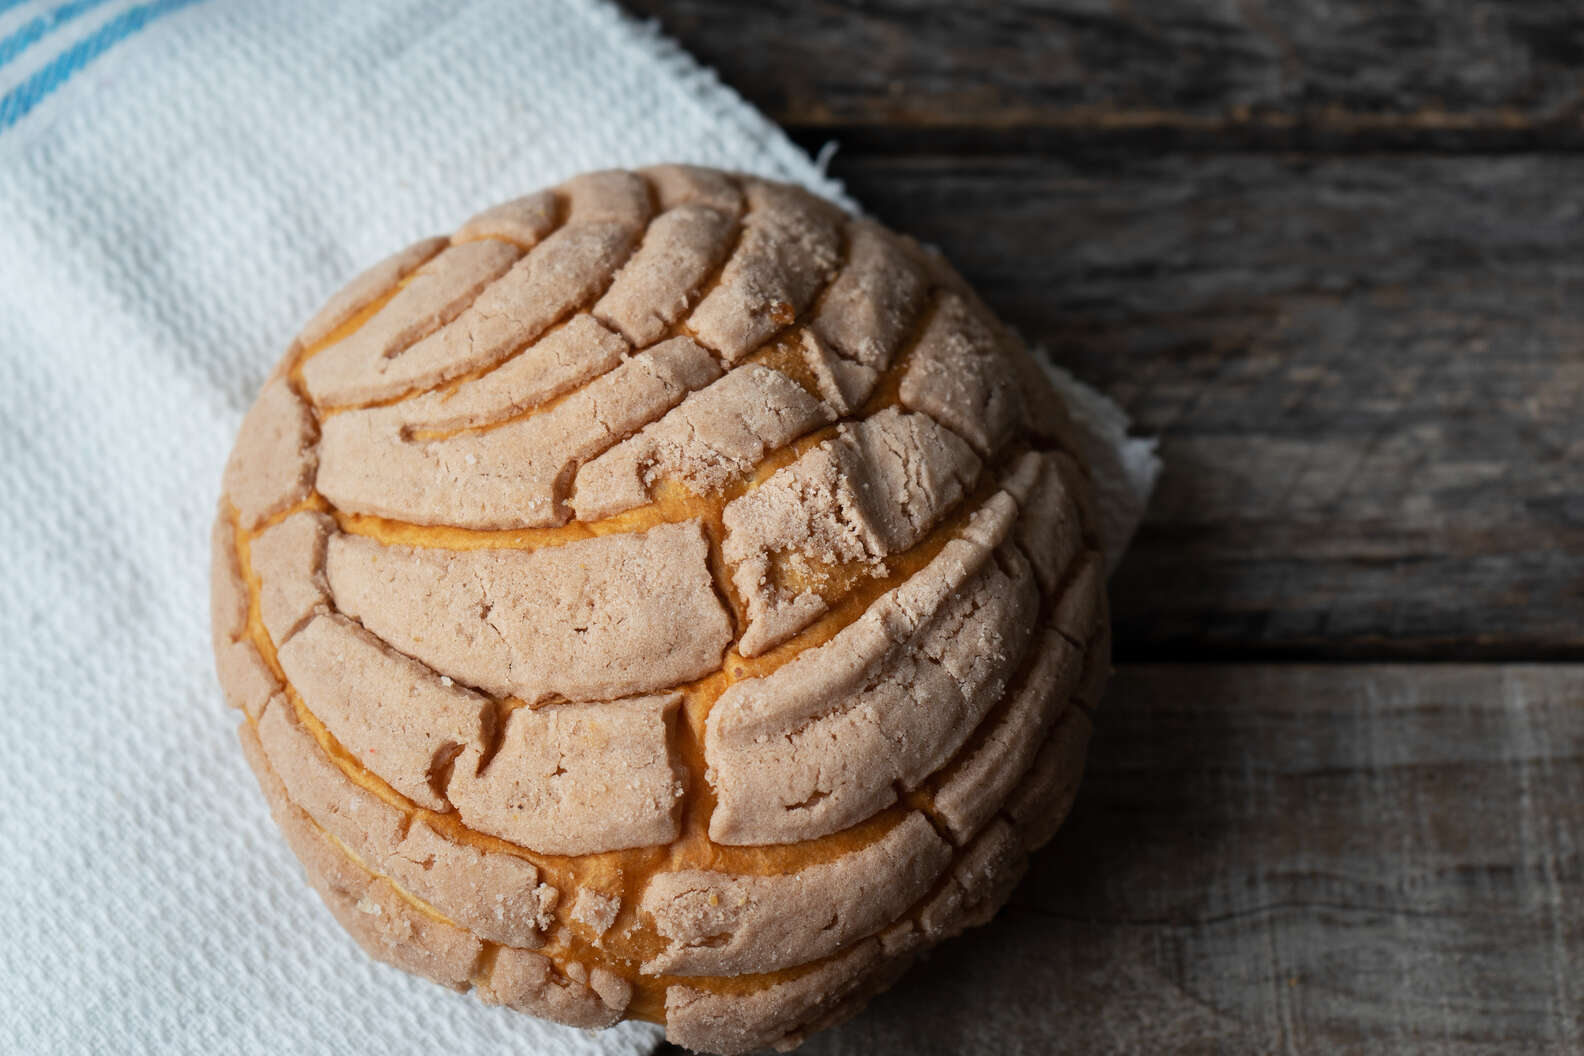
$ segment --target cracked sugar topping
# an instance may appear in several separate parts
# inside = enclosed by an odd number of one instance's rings
[[[243,712],[242,743],[280,827],[330,909],[370,954],[486,1000],[588,1028],[633,1016],[663,1022],[678,1043],[726,1053],[788,1043],[854,1012],[922,950],[993,913],[1071,803],[1108,663],[1107,619],[1087,481],[1061,404],[1017,340],[936,255],[791,186],[693,167],[664,167],[589,174],[482,212],[449,237],[421,241],[358,276],[308,323],[246,417],[225,474],[212,563],[214,650],[227,700]]]

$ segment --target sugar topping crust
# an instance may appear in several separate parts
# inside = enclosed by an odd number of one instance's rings
[[[702,167],[594,172],[479,212],[450,235],[414,243],[357,276],[305,325],[245,418],[226,469],[211,549],[211,627],[221,688],[242,715],[241,744],[276,821],[329,910],[372,956],[496,1004],[591,1029],[633,1016],[663,1022],[676,1043],[723,1054],[786,1046],[855,1012],[929,947],[993,914],[1072,804],[1109,665],[1109,629],[1090,487],[1062,401],[1017,339],[935,253],[794,187]]]

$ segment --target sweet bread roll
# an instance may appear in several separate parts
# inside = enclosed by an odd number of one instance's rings
[[[1075,456],[1063,404],[1017,340],[936,255],[794,187],[716,171],[667,166],[587,175],[482,212],[449,237],[420,241],[357,277],[307,324],[248,414],[227,467],[213,542],[213,641],[226,698],[246,715],[239,736],[276,820],[329,909],[371,955],[482,999],[584,1028],[647,1018],[684,1046],[726,1054],[782,1046],[852,1014],[924,949],[994,913],[1071,803],[1108,664],[1107,616],[1085,469]]]

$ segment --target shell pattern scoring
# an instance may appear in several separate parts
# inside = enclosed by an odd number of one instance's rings
[[[925,948],[993,914],[1072,802],[1109,663],[1108,624],[1089,488],[1060,399],[1017,340],[934,253],[793,187],[696,167],[591,173],[483,212],[453,234],[412,245],[360,275],[308,322],[246,417],[229,463],[212,542],[216,662],[228,701],[244,713],[239,736],[277,822],[329,909],[371,955],[488,1001],[586,1028],[634,1017],[663,1022],[672,1041],[723,1054],[787,1045],[856,1011]]]

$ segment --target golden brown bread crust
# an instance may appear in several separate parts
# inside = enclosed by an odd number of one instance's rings
[[[245,713],[241,741],[277,821],[329,908],[371,955],[509,1007],[588,1028],[635,1016],[663,1022],[676,1042],[727,1053],[789,1044],[856,1011],[927,947],[992,915],[1070,806],[1109,661],[1109,633],[1088,480],[1071,446],[1064,407],[1021,346],[938,256],[792,187],[710,170],[667,166],[590,174],[481,212],[450,237],[417,243],[362,274],[310,321],[242,423],[213,536],[213,635],[226,699]]]

